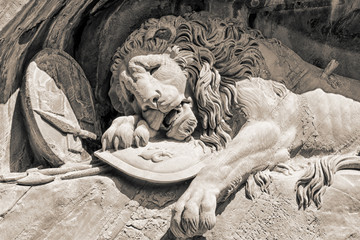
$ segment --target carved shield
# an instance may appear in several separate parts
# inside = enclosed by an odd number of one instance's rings
[[[182,142],[161,138],[151,140],[146,147],[133,148],[132,147],[116,151],[112,150],[102,151],[100,150],[94,153],[95,156],[117,169],[126,174],[137,179],[152,183],[163,184],[179,182],[189,179],[195,176],[202,168],[210,163],[212,159],[217,157],[218,153],[211,153],[210,148],[207,147],[194,140],[189,142]]]
[[[22,89],[22,96],[23,108],[32,148],[37,158],[45,160],[54,166],[58,166],[68,162],[80,162],[90,160],[91,156],[83,147],[82,141],[76,132],[85,130],[100,136],[100,125],[96,117],[93,97],[90,85],[82,69],[71,56],[61,50],[49,49],[44,49],[36,55],[27,68],[25,80]]]

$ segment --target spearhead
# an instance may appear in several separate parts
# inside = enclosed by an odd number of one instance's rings
[[[78,136],[81,138],[87,138],[95,140],[97,139],[97,135],[91,132],[84,130],[79,127],[75,127],[73,123],[69,122],[66,118],[59,116],[55,114],[38,109],[34,109],[34,111],[38,114],[46,121],[59,130],[65,133],[70,133],[75,135],[73,136]]]

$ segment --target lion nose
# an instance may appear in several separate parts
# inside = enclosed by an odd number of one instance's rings
[[[149,108],[153,109],[157,109],[158,107],[158,101],[161,96],[161,94],[159,90],[155,90],[152,94],[147,97],[149,98],[144,99],[144,100],[143,104],[142,109],[145,110]]]

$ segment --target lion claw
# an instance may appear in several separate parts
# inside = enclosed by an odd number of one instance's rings
[[[108,149],[115,149],[115,152],[121,148],[125,149],[131,147],[134,143],[138,147],[147,145],[150,137],[150,132],[149,134],[148,126],[145,121],[142,120],[138,122],[139,116],[125,116],[123,117],[119,117],[114,120],[111,126],[107,129],[103,135],[101,140],[102,144],[102,150],[104,151]]]
[[[135,142],[137,147],[143,147],[147,145],[149,141],[150,137],[149,127],[147,123],[145,121],[141,120],[137,125],[136,130],[135,128],[134,134]]]

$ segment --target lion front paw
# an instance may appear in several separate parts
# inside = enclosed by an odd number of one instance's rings
[[[148,126],[146,122],[142,120],[139,121],[139,116],[122,116],[124,117],[119,117],[114,120],[111,126],[107,129],[103,135],[101,140],[102,144],[102,150],[104,151],[107,149],[113,149],[117,150],[120,148],[127,148],[134,144],[138,147],[147,145],[151,134]]]
[[[185,238],[200,235],[213,228],[216,222],[216,218],[215,214],[217,199],[217,192],[213,188],[209,188],[193,185],[187,190],[177,202],[173,210],[173,214],[170,228],[172,232],[176,237]]]
[[[103,135],[101,140],[102,144],[102,150],[104,151],[107,149],[113,149],[118,150],[120,146],[122,148],[127,148],[131,146],[133,141],[134,126],[136,123],[137,117],[135,116],[125,116],[123,117],[119,117],[114,120],[111,125],[105,132]]]

